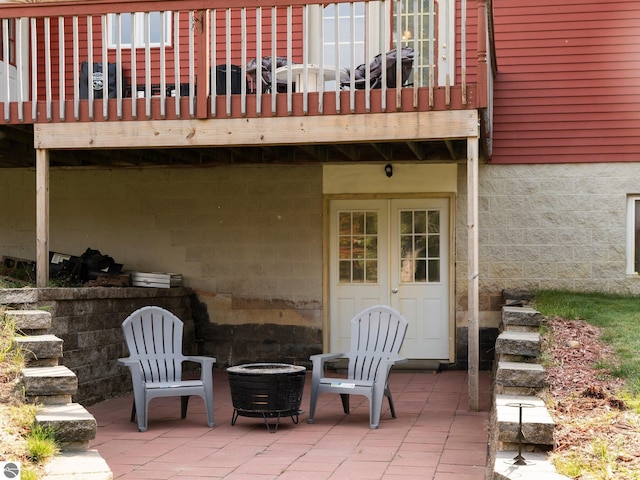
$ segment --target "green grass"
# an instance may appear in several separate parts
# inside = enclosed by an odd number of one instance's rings
[[[44,427],[35,423],[34,425],[26,438],[27,446],[27,458],[34,463],[42,463],[59,453],[59,448],[56,442],[54,429],[50,427]]]
[[[626,380],[631,393],[635,396],[640,396],[640,333],[640,297],[597,293],[583,293],[563,291],[542,290],[534,292],[534,304],[536,309],[545,316],[550,317],[556,316],[572,320],[581,319],[602,329],[602,340],[614,347],[619,364],[612,369],[612,374]]]

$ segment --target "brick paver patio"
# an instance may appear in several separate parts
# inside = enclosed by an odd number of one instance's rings
[[[214,374],[215,428],[207,428],[203,401],[198,397],[191,398],[187,418],[180,420],[180,398],[154,399],[150,405],[148,432],[138,432],[136,423],[129,422],[132,400],[130,395],[106,401],[88,408],[98,421],[98,433],[90,447],[98,450],[113,472],[115,478],[137,479],[316,480],[413,480],[484,480],[486,467],[491,384],[489,372],[480,372],[480,412],[468,412],[467,371],[446,371],[439,373],[394,371],[390,383],[398,418],[392,420],[386,399],[378,430],[369,429],[369,407],[365,397],[351,396],[351,415],[344,415],[339,395],[323,395],[319,397],[315,423],[309,425],[303,412],[297,425],[288,417],[281,420],[277,433],[269,433],[262,419],[239,417],[235,426],[231,425],[232,407],[226,371],[216,370]],[[308,410],[310,378],[308,373],[301,409]]]

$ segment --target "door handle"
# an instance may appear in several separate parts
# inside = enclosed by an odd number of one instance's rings
[[[398,288],[392,288],[392,290],[391,290],[393,294],[397,294],[398,292]]]

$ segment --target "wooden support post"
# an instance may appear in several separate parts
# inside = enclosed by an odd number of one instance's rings
[[[39,288],[47,287],[49,282],[49,150],[43,149],[36,149],[36,246],[36,286]]]
[[[468,395],[469,411],[478,411],[479,369],[479,307],[478,234],[478,170],[479,142],[478,137],[468,137],[467,142],[467,189],[468,255]]]

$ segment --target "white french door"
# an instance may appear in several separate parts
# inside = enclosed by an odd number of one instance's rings
[[[330,264],[329,268],[330,296],[329,328],[330,351],[344,351],[348,349],[350,337],[350,319],[363,308],[376,304],[387,304],[399,310],[410,323],[401,354],[411,359],[448,359],[450,342],[449,301],[449,201],[445,198],[412,199],[335,200],[330,202]]]

